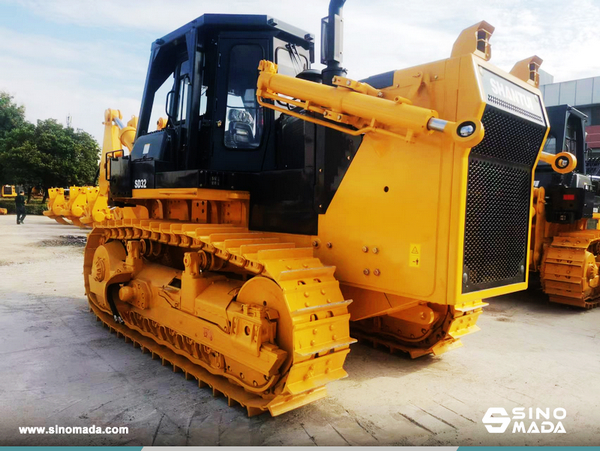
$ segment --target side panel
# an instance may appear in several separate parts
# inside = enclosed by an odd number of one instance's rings
[[[317,254],[325,263],[337,266],[336,276],[341,282],[349,285],[408,296],[427,297],[433,295],[436,288],[436,252],[438,244],[436,233],[440,219],[441,136],[426,137],[426,143],[414,144],[395,138],[367,136],[364,140],[343,179],[325,215],[319,216],[319,230],[320,248]],[[418,257],[413,265],[408,265],[412,250],[411,246],[418,246]]]

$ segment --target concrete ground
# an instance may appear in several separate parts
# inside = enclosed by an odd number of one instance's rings
[[[600,373],[600,310],[582,311],[547,303],[543,296],[533,291],[492,299],[479,321],[482,331],[464,338],[464,347],[440,356],[413,360],[358,344],[354,345],[345,365],[350,377],[328,385],[329,398],[273,419],[267,415],[249,418],[241,407],[228,408],[224,398],[213,398],[210,391],[165,367],[101,327],[87,308],[82,279],[83,231],[71,226],[62,226],[44,217],[27,217],[24,226],[15,226],[15,216],[0,216],[0,445],[357,445],[597,445],[599,433]],[[519,407],[566,408],[565,434],[529,434],[517,433],[489,434],[480,420],[489,407],[504,407],[507,411]],[[18,426],[128,426],[128,435],[20,435]]]

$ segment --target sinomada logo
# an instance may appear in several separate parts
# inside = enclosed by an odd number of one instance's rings
[[[512,422],[512,433],[567,433],[561,421],[566,418],[566,410],[563,408],[550,409],[517,407],[512,409],[512,415],[509,415],[505,409],[501,407],[492,407],[487,410],[482,420],[489,433],[505,433],[509,428]]]

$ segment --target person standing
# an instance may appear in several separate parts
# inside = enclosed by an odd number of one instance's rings
[[[18,195],[15,198],[16,209],[17,219],[17,224],[23,224],[23,221],[26,216],[25,199],[23,190],[20,190]]]

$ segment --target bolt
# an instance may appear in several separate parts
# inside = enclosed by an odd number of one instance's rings
[[[317,329],[313,329],[313,334],[316,335],[317,333]]]
[[[467,284],[468,280],[468,275],[465,271],[465,273],[463,273],[463,283],[466,284]]]
[[[313,244],[313,247],[319,247],[319,242],[316,240],[314,240],[312,244]]]
[[[382,98],[380,97],[383,97],[383,93],[382,92],[378,92],[377,96],[378,94],[378,97]]]
[[[338,115],[337,118],[339,120],[343,119],[342,118],[342,115]]]
[[[369,275],[370,273],[369,269],[365,268],[367,269],[364,269],[363,274],[365,275]]]
[[[332,244],[331,242],[327,242],[326,245],[327,248],[332,248]]]
[[[372,249],[372,252],[375,254],[377,254],[379,251],[377,247],[376,247]]]
[[[362,251],[366,253],[367,251],[368,253],[368,248],[367,246],[363,246],[362,249]]]
[[[305,297],[309,297],[309,292],[305,292],[304,295]]]
[[[349,86],[351,85],[351,81],[349,80],[347,80],[346,85]]]
[[[349,156],[346,157],[348,161],[349,160],[352,158]]]
[[[319,168],[318,172],[321,173],[323,172],[323,169],[321,168]]]
[[[326,293],[325,289],[321,289],[321,294],[323,295],[327,294]]]
[[[459,135],[463,137],[467,137],[473,134],[475,130],[474,126],[469,124],[467,124],[461,126],[458,131]]]
[[[438,79],[438,75],[434,75],[434,79],[437,80]]]
[[[374,275],[377,276],[381,275],[380,274],[380,270],[379,269],[375,269],[374,271]]]

